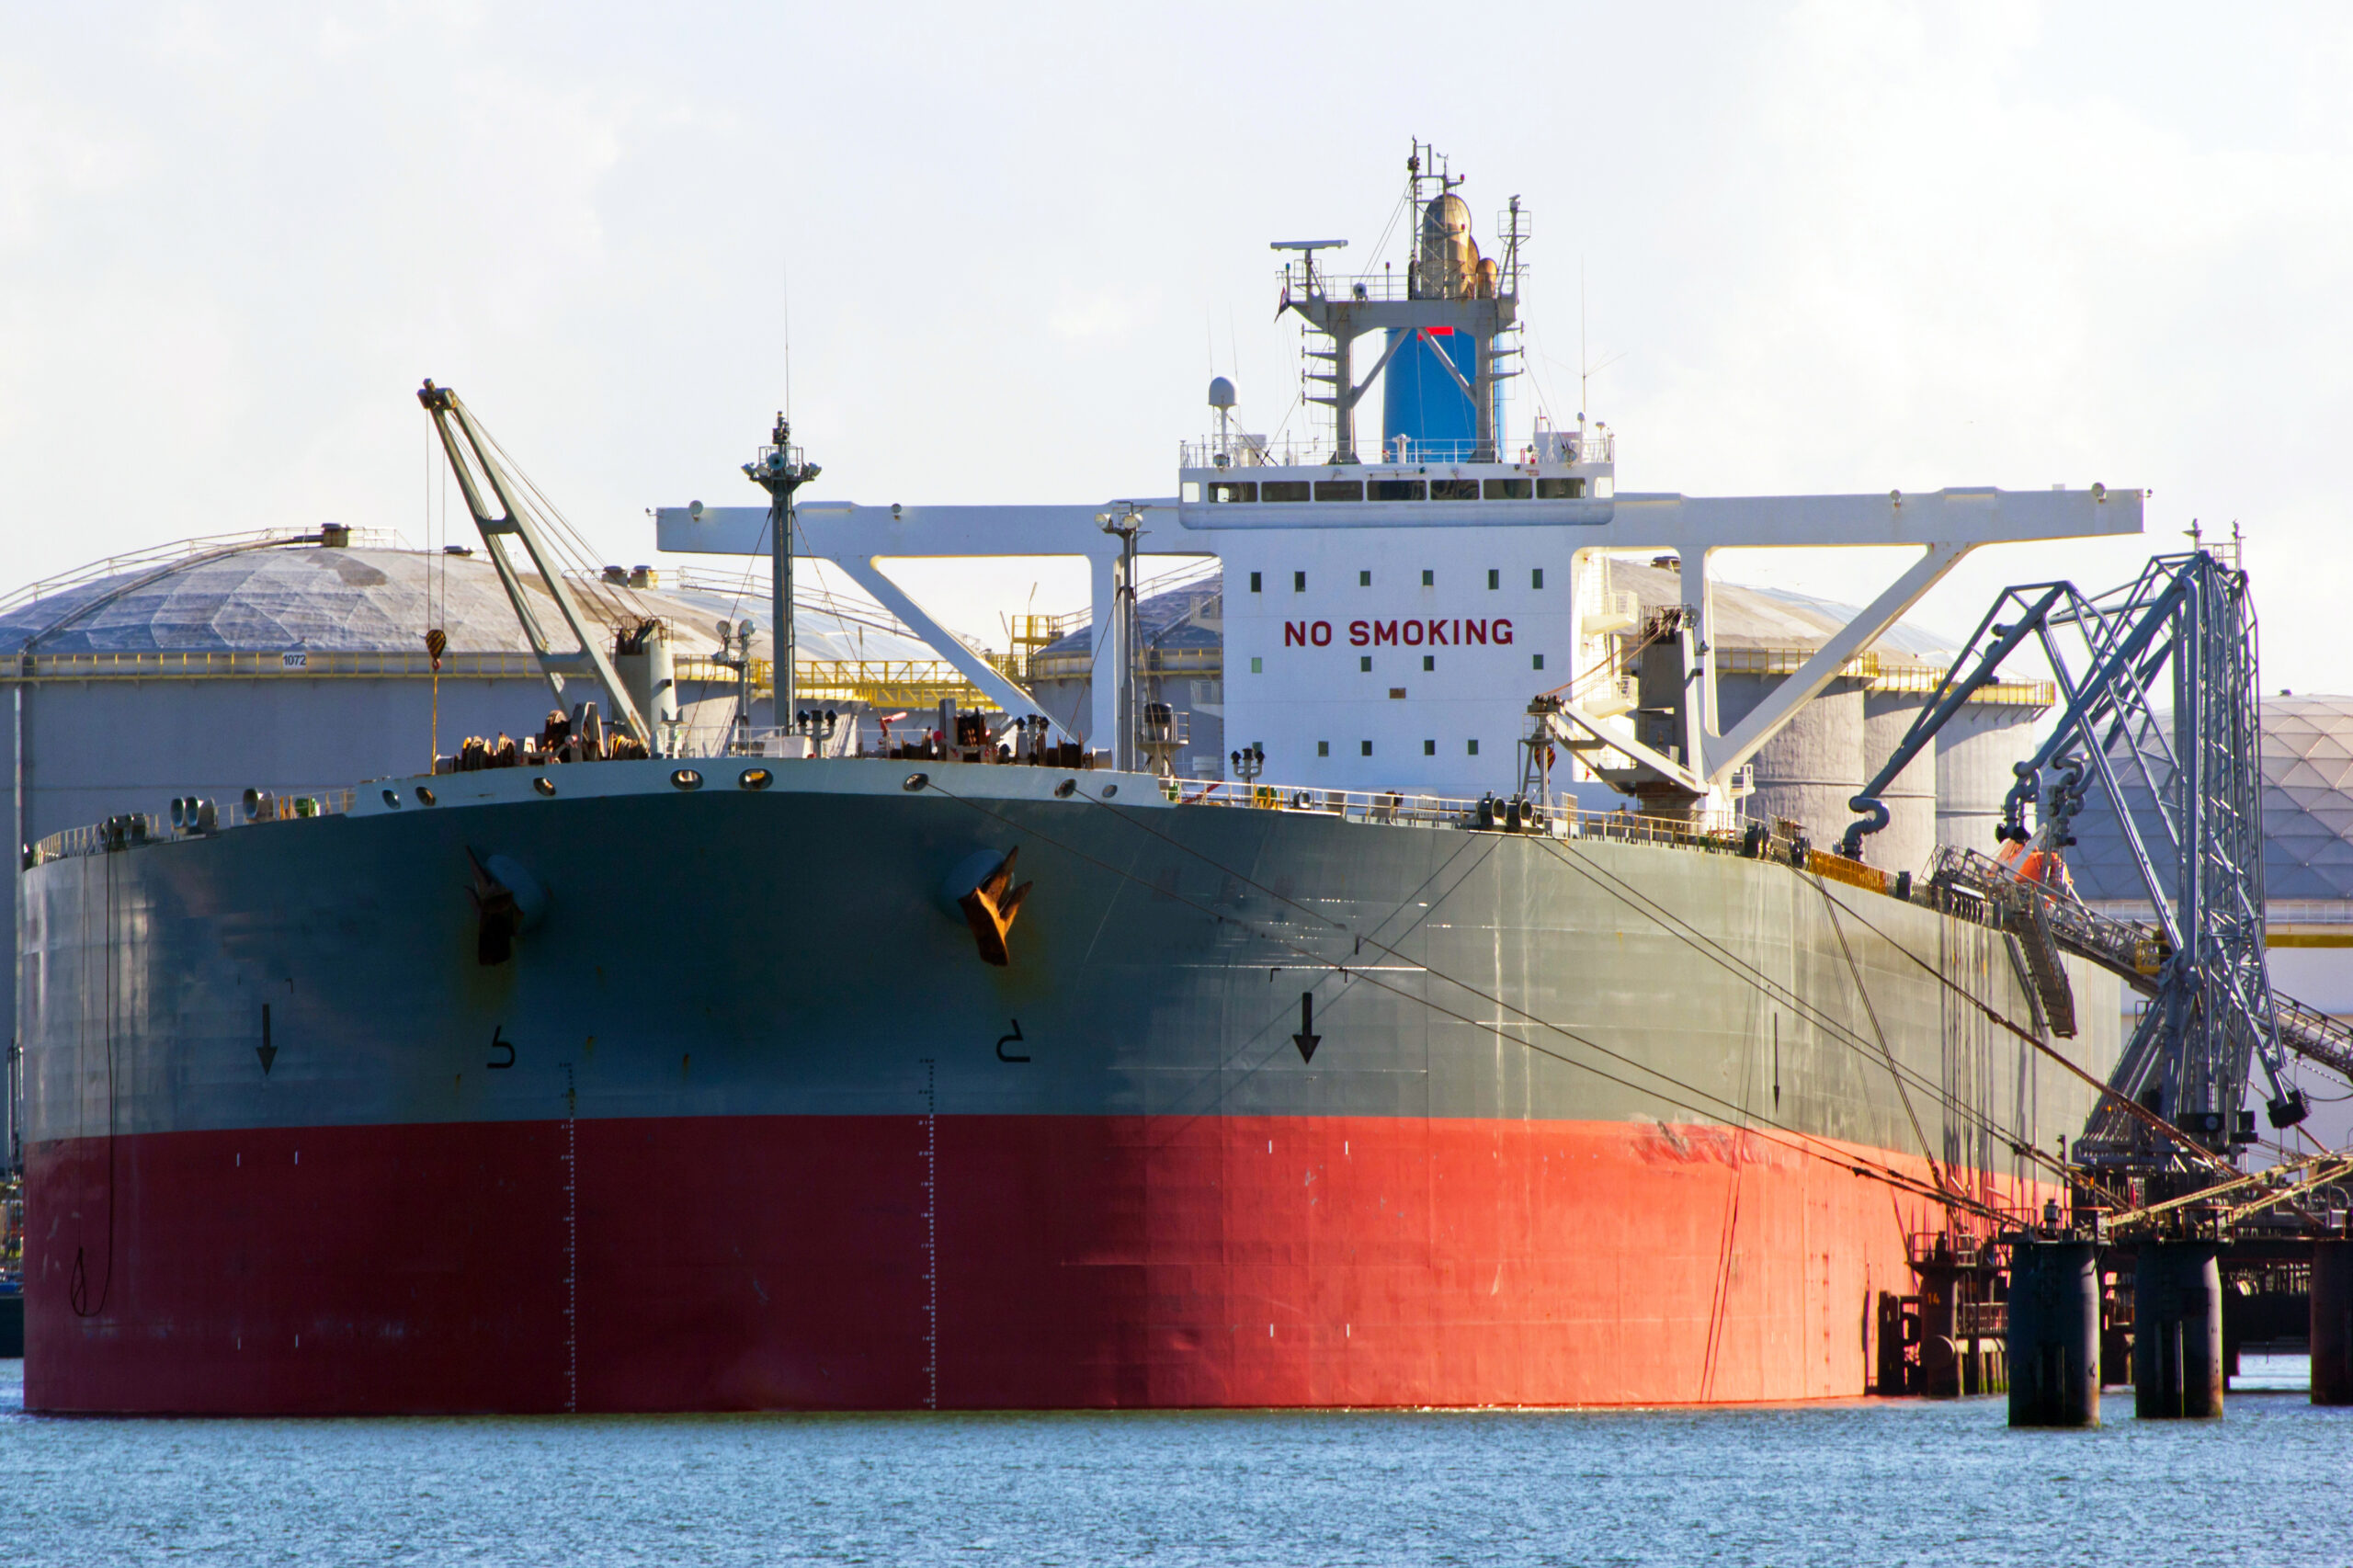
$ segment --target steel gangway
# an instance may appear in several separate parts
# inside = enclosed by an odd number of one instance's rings
[[[1977,851],[1946,845],[1936,851],[1927,885],[1947,901],[1966,900],[1981,903],[1990,922],[2018,937],[2055,1034],[2073,1035],[2073,997],[2055,952],[2066,951],[2115,973],[2144,995],[2154,995],[2169,949],[2161,931],[2154,926],[2106,915],[2057,889],[2021,879],[2012,868]],[[2353,1083],[2353,1026],[2272,990],[2279,1040],[2283,1047]]]

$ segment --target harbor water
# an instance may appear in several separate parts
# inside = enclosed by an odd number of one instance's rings
[[[2303,1564],[2353,1562],[2353,1409],[2314,1409],[2302,1394],[2303,1360],[2250,1358],[2220,1423],[2134,1422],[2129,1392],[2109,1393],[2097,1432],[2011,1432],[2002,1399],[1617,1412],[1366,1412],[963,1415],[269,1420],[45,1418],[22,1413],[21,1362],[0,1362],[0,1471],[10,1479],[0,1517],[0,1559],[14,1563],[2108,1563],[2161,1552],[2168,1563]]]

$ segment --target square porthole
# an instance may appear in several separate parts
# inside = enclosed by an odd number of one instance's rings
[[[1326,741],[1318,741],[1317,745],[1317,754],[1319,757],[1328,757],[1330,754],[1330,743]]]
[[[1360,756],[1370,757],[1372,754],[1372,741],[1364,739],[1360,744]]]
[[[1436,743],[1434,739],[1426,739],[1424,744],[1424,756],[1434,756],[1436,753]]]
[[[1425,671],[1434,671],[1435,667],[1434,654],[1424,654],[1422,666]]]
[[[1372,668],[1372,661],[1370,655],[1360,655],[1360,673],[1370,673]]]

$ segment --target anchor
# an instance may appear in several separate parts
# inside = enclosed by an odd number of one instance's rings
[[[981,960],[992,965],[1004,968],[1009,965],[1008,933],[1032,884],[1026,881],[1007,892],[1018,853],[1016,847],[972,888],[956,900],[973,935]]]

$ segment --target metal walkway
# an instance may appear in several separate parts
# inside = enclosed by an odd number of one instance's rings
[[[1940,846],[1933,864],[1929,884],[1949,895],[1983,904],[1987,920],[2018,937],[2056,1035],[2073,1034],[2073,997],[2051,948],[2072,953],[2115,973],[2143,994],[2154,994],[2168,948],[2154,926],[2113,918],[2018,877],[2010,869],[1974,850]],[[2280,1045],[2353,1084],[2353,1026],[2272,991]],[[2068,1028],[2060,1028],[2061,1012],[2044,978],[2046,969],[2055,975],[2057,990],[2063,994]]]

